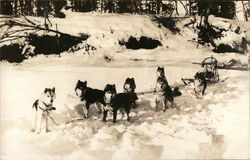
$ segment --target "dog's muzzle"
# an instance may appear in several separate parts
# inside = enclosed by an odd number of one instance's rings
[[[110,92],[106,92],[104,97],[104,101],[106,104],[110,104],[113,98],[114,98],[114,94]]]
[[[133,91],[132,90],[130,87],[130,84],[125,84],[124,86],[125,92],[129,93]]]
[[[80,99],[81,99],[83,91],[82,93],[82,90],[78,89],[76,89],[75,92],[76,92],[76,96]]]

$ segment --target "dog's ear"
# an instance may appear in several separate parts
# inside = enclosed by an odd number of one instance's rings
[[[86,88],[87,85],[87,81],[84,81],[83,83]]]
[[[116,85],[114,83],[112,86],[115,93],[116,94],[117,93],[116,89]]]
[[[82,81],[78,80],[77,83],[78,84]]]
[[[44,92],[45,94],[48,90],[48,88],[45,88]]]
[[[52,90],[55,94],[55,87],[53,87]]]
[[[194,79],[199,79],[200,75],[200,72],[196,72],[195,76],[194,74]]]
[[[132,77],[133,83],[133,89],[137,88],[136,87],[135,79],[133,78]]]
[[[129,80],[129,78],[126,78],[125,82],[126,84]]]
[[[104,92],[106,92],[108,85],[109,84],[107,84],[104,89]]]

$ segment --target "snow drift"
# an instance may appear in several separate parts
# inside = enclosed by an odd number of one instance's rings
[[[185,19],[178,22],[176,26],[180,25],[180,34],[174,34],[168,29],[163,27],[159,28],[157,23],[148,16],[130,15],[70,13],[65,20],[53,18],[51,20],[58,25],[59,30],[74,35],[81,33],[87,33],[91,36],[84,43],[94,47],[87,55],[81,44],[74,49],[73,54],[66,51],[62,53],[60,58],[56,55],[45,56],[41,55],[25,60],[19,65],[15,65],[5,62],[1,62],[1,98],[1,124],[1,159],[87,159],[91,160],[102,159],[195,159],[250,158],[249,149],[249,76],[246,71],[234,70],[219,70],[221,82],[208,87],[203,100],[196,99],[193,93],[193,89],[188,87],[181,87],[182,96],[175,98],[175,109],[171,109],[164,112],[155,112],[154,99],[154,94],[139,95],[138,108],[131,111],[131,122],[127,122],[118,115],[118,122],[113,125],[111,115],[104,124],[100,119],[102,115],[96,113],[95,106],[91,106],[90,118],[84,120],[82,116],[81,104],[75,97],[74,88],[77,80],[87,80],[90,87],[101,89],[108,83],[116,84],[118,92],[122,92],[123,83],[127,77],[134,77],[137,85],[136,92],[151,90],[155,85],[156,77],[155,73],[158,65],[165,66],[167,79],[171,86],[182,86],[181,78],[192,78],[197,71],[201,70],[199,63],[205,58],[212,55],[222,64],[233,59],[242,64],[248,64],[248,56],[235,53],[216,54],[204,47],[197,48],[195,43],[188,41],[196,36],[192,27],[184,27],[191,19]],[[56,125],[50,120],[51,132],[47,133],[43,132],[38,135],[30,132],[32,116],[31,106],[45,87],[55,87],[57,96],[54,105],[57,109],[51,116],[60,124]],[[136,37],[146,36],[160,41],[162,46],[149,50],[145,49],[131,50],[119,45],[118,40],[131,36]],[[40,18],[29,17],[36,21]]]

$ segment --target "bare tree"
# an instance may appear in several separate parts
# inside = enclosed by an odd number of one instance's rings
[[[248,15],[247,10],[245,6],[246,5],[248,4],[243,2],[245,1],[240,1],[242,2],[243,10],[244,17],[247,22],[248,20]],[[248,1],[248,3],[249,3],[249,2]]]

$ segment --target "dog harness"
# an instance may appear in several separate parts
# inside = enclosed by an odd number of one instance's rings
[[[51,106],[53,105],[51,104],[49,104],[49,105],[42,101],[43,105],[46,106],[46,109],[43,108],[39,106],[39,107],[43,112],[47,112],[47,113],[52,110],[56,110],[56,108]]]
[[[114,109],[110,106],[112,105],[111,100],[110,98],[110,100],[105,97],[104,98],[104,103],[105,101],[104,110],[112,111]]]

